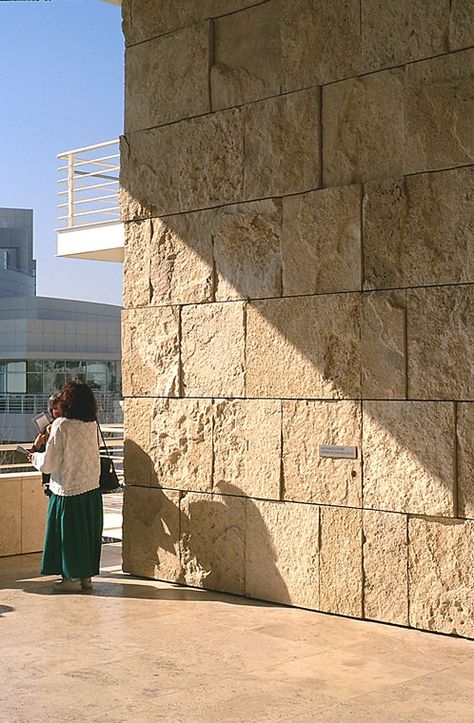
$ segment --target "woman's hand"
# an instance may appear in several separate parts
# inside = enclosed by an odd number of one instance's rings
[[[34,449],[33,451],[29,451],[27,457],[28,460],[31,464],[33,461],[33,457]]]
[[[44,433],[39,433],[41,434],[38,434],[35,440],[32,448],[31,451],[35,451],[40,447],[46,445],[49,436]]]

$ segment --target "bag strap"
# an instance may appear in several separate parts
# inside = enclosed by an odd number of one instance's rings
[[[99,450],[100,452],[100,446],[99,434],[100,432],[100,436],[102,439],[103,445],[105,448],[107,456],[110,460],[111,458],[106,442],[99,423],[97,419],[96,422],[98,430],[98,434]]]

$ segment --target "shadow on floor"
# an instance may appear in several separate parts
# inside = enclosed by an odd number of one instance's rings
[[[158,584],[166,585],[166,587],[155,587],[152,580],[146,584],[141,584],[140,579],[119,573],[107,573],[105,578],[98,577],[94,578],[94,587],[92,591],[76,594],[86,597],[116,597],[124,599],[175,600],[198,602],[217,601],[233,605],[259,607],[280,607],[277,603],[261,601],[220,592],[182,586],[174,586],[170,583],[154,581]],[[24,581],[18,581],[15,587],[22,588],[25,593],[59,597],[60,595],[53,590],[53,580],[28,581],[27,585]]]
[[[0,605],[0,617],[1,617],[6,613],[11,612],[15,609],[13,607],[5,605]]]

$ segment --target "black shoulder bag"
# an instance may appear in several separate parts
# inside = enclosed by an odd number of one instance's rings
[[[102,431],[98,422],[97,423],[98,430],[102,439],[103,445],[105,448],[105,454],[100,454],[100,473],[99,482],[101,493],[104,494],[110,493],[120,487],[120,484],[115,469],[113,461],[109,453]]]

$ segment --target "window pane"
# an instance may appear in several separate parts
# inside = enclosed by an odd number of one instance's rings
[[[5,391],[5,375],[2,373],[0,373],[0,393],[4,393]]]
[[[10,372],[9,371],[7,379],[7,391],[11,393],[26,393],[26,374]]]
[[[53,371],[43,373],[43,388],[45,394],[49,394],[53,393],[54,389],[54,383],[55,375]]]
[[[106,362],[96,361],[87,362],[87,375],[91,374],[98,373],[105,375],[106,371]]]
[[[28,372],[41,373],[43,369],[43,363],[42,361],[32,360],[28,360],[27,363],[27,370]]]
[[[42,374],[28,373],[27,376],[27,393],[32,394],[41,394],[43,391],[43,379]]]
[[[8,361],[7,364],[8,372],[26,372],[26,362],[24,361],[20,361],[16,362],[12,361]]]

